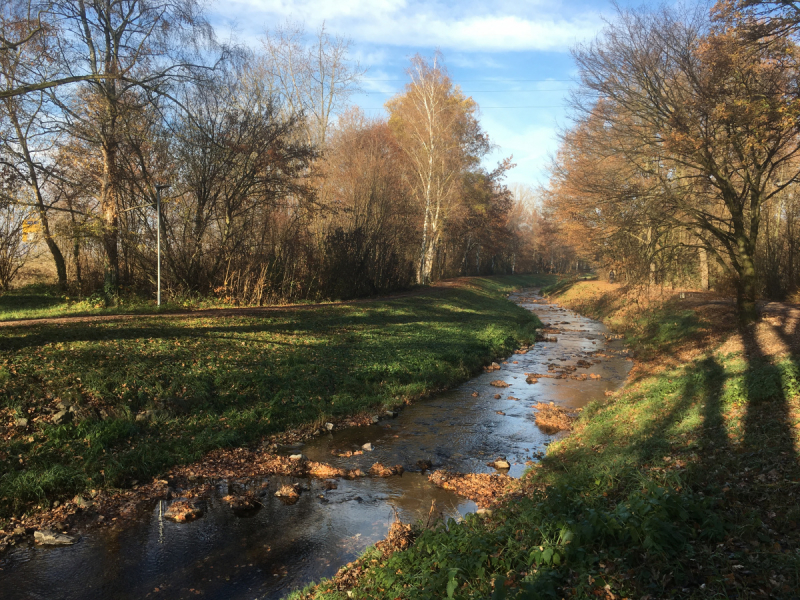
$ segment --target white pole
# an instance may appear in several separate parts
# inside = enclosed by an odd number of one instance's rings
[[[156,186],[157,198],[157,306],[161,306],[161,268],[160,245],[161,213],[160,205],[161,203],[161,191],[160,186]]]

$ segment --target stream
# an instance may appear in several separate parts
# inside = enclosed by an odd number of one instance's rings
[[[496,471],[486,464],[502,455],[512,464],[508,474],[518,478],[556,436],[543,434],[536,426],[532,403],[545,402],[576,409],[622,386],[632,365],[620,341],[607,340],[608,331],[602,324],[536,298],[530,291],[512,294],[509,299],[537,314],[542,322],[559,331],[556,342],[538,342],[524,354],[513,354],[496,372],[481,374],[457,388],[406,407],[398,416],[370,426],[337,430],[299,445],[281,449],[288,454],[301,452],[310,459],[366,472],[374,462],[405,467],[403,476],[338,480],[336,489],[328,489],[324,481],[277,477],[254,482],[217,481],[215,490],[203,500],[204,516],[190,523],[178,524],[162,518],[168,501],[154,501],[141,519],[89,533],[72,546],[42,547],[24,542],[0,556],[0,597],[4,600],[27,599],[127,599],[154,598],[277,599],[313,581],[334,575],[341,566],[357,558],[367,547],[385,536],[396,515],[405,523],[427,518],[433,500],[438,511],[456,519],[476,509],[475,503],[432,485],[416,463],[428,460],[435,467],[464,473]],[[261,490],[263,506],[255,512],[237,514],[220,499],[238,486]],[[575,372],[601,376],[584,380],[541,378],[537,384],[527,384],[525,373],[547,373],[549,364],[574,367],[579,359],[594,363]],[[286,505],[273,495],[282,484],[300,483],[304,490],[296,504]],[[346,458],[338,456],[360,448],[370,442],[375,450]],[[498,378],[512,385],[502,389],[489,385]]]

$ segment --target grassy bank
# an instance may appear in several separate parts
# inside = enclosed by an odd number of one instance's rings
[[[624,328],[636,353],[644,359],[626,390],[587,407],[573,435],[551,446],[543,463],[525,476],[525,492],[489,517],[470,516],[461,524],[451,523],[420,532],[414,546],[385,559],[374,549],[363,564],[365,571],[350,597],[358,598],[692,598],[796,598],[800,583],[800,469],[798,465],[800,422],[800,365],[786,337],[794,324],[779,328],[765,323],[744,332],[735,331],[732,304],[675,301],[643,304],[613,287],[593,282],[561,287],[561,300]],[[346,598],[346,593],[327,582],[307,595],[323,598]]]
[[[143,316],[128,320],[5,327],[0,333],[0,468],[0,517],[36,509],[88,488],[127,485],[154,475],[175,464],[192,462],[214,448],[247,445],[288,428],[338,418],[378,407],[389,407],[465,380],[487,362],[532,339],[537,321],[530,313],[504,300],[505,293],[538,280],[527,277],[476,278],[455,286],[429,289],[418,295],[381,301],[266,312],[258,315],[211,317]],[[60,423],[56,415],[67,410]]]

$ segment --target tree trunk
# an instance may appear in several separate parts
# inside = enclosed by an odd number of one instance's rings
[[[53,238],[39,181],[34,161],[30,153],[26,138],[15,112],[9,108],[8,113],[14,126],[30,178],[30,183],[36,199],[37,209],[40,219],[42,232],[47,246],[53,258],[57,272],[58,284],[63,290],[67,284],[67,278],[66,263],[58,245]]]
[[[756,304],[757,294],[757,284],[756,271],[752,253],[746,240],[739,240],[739,246],[740,261],[741,267],[738,274],[739,278],[737,285],[737,311],[739,320],[742,325],[746,325],[757,321],[759,317]]]
[[[700,273],[700,285],[702,290],[708,291],[709,287],[709,271],[707,251],[703,248],[699,248],[699,259],[700,263],[699,267]]]
[[[65,288],[67,284],[66,262],[58,246],[52,236],[50,230],[44,211],[40,209],[40,215],[45,241],[52,256],[56,267],[59,288]]]
[[[104,291],[107,302],[117,296],[119,277],[118,235],[119,220],[116,193],[117,180],[116,165],[116,142],[110,141],[104,144],[103,151],[104,170],[101,191],[101,204],[103,216],[103,226],[102,241],[105,253],[104,268]]]
[[[418,278],[418,283],[426,285],[430,283],[432,270],[434,261],[435,247],[435,238],[432,236],[428,236],[427,241],[427,246],[424,250],[420,272]]]
[[[423,225],[422,241],[420,249],[420,256],[417,271],[417,284],[422,285],[427,284],[426,273],[429,278],[430,270],[430,265],[427,259],[428,255],[429,237],[429,212],[426,206],[426,213]]]

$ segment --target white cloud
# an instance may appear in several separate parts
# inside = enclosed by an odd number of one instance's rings
[[[436,48],[463,51],[511,51],[534,50],[563,51],[580,39],[593,35],[602,25],[598,11],[586,11],[570,14],[562,9],[558,14],[552,11],[559,6],[533,2],[488,4],[474,1],[449,3],[414,0],[293,0],[234,0],[225,3],[225,11],[217,6],[216,13],[221,19],[232,18],[261,27],[279,23],[286,19],[302,21],[311,29],[325,22],[330,31],[342,34],[358,42],[409,47]]]

